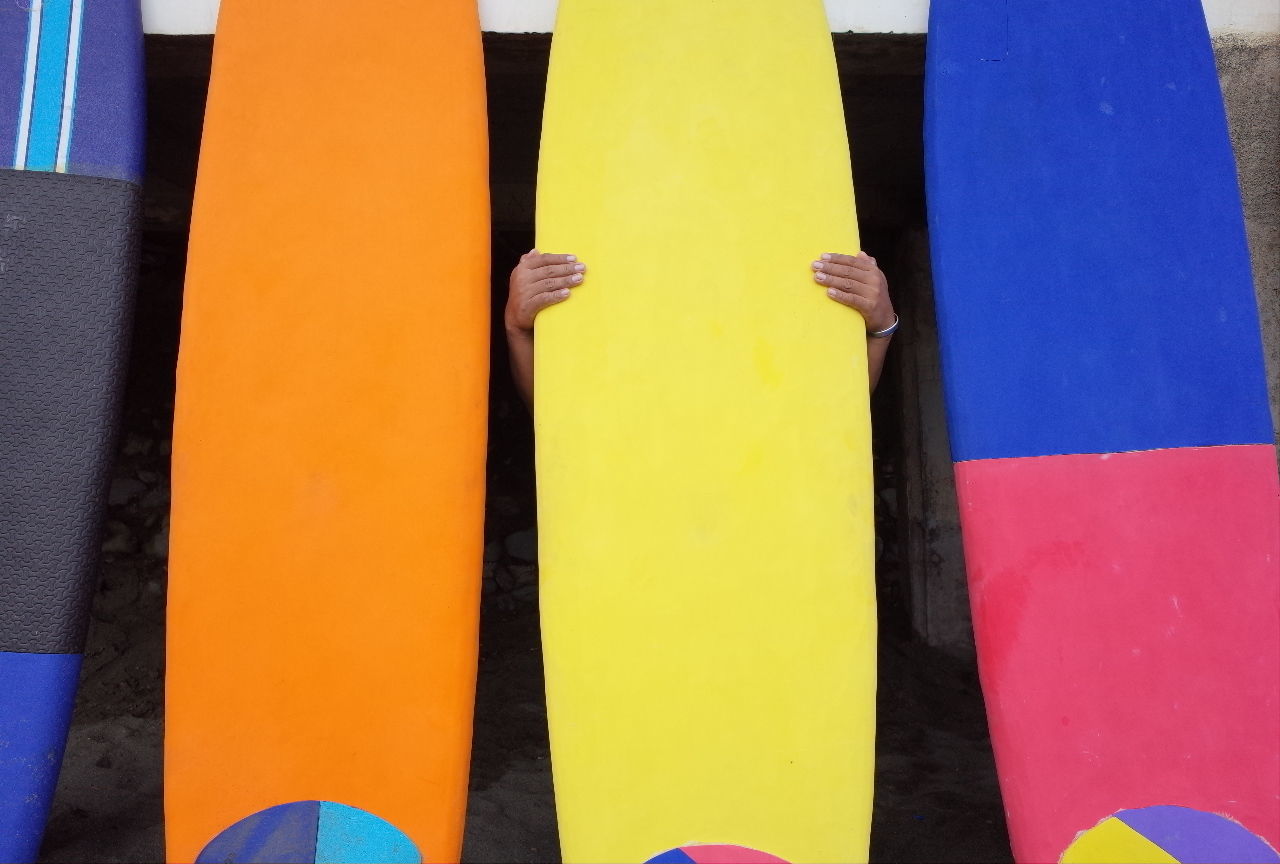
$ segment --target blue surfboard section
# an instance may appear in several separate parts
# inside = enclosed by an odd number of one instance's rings
[[[12,3],[0,3],[0,169],[14,167],[20,116],[22,111],[27,63],[26,59],[29,35],[30,11]]]
[[[81,663],[80,654],[40,654],[0,652],[0,862],[33,861],[38,852],[57,781],[71,715]]]
[[[0,169],[48,171],[141,182],[143,174],[144,109],[139,77],[143,48],[139,3],[134,0],[31,0],[27,3],[0,3]]]
[[[140,74],[143,67],[143,43],[140,4],[134,0],[86,0],[75,111],[75,127],[70,143],[68,172],[77,174],[126,180],[141,185],[144,173],[145,105]]]
[[[1064,4],[1013,0],[935,0],[931,3],[926,92],[927,197],[951,441],[954,460],[1133,451],[1175,447],[1265,443],[1273,441],[1255,298],[1234,164],[1211,46],[1199,0],[1121,0]]]

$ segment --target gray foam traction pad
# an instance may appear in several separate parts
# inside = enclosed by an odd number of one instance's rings
[[[0,170],[0,652],[75,653],[81,650],[94,586],[104,502],[126,369],[138,251],[139,187],[126,182],[66,174]]]

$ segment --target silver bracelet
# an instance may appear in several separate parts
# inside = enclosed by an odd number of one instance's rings
[[[898,329],[901,323],[899,317],[895,312],[894,322],[887,328],[877,331],[867,331],[867,338],[887,338],[893,335]]]

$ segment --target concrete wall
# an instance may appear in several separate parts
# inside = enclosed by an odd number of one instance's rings
[[[1280,34],[1225,33],[1215,36],[1214,45],[1239,176],[1266,353],[1273,423],[1280,430]]]
[[[922,33],[926,31],[929,0],[826,0],[828,16],[833,32],[888,33]],[[212,33],[216,23],[218,0],[142,0],[145,27],[149,33],[183,34]],[[482,24],[486,31],[512,33],[549,32],[553,29],[557,0],[478,0]],[[1280,32],[1280,7],[1272,0],[1204,0],[1206,16],[1212,30],[1237,29],[1259,32]],[[617,2],[642,2],[642,0],[617,0]]]

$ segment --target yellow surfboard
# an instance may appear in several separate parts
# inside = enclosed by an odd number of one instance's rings
[[[844,121],[831,41],[821,0],[646,0],[562,0],[557,23],[544,120],[538,203],[538,249],[579,255],[589,276],[568,301],[538,316],[536,414],[542,571],[542,612],[555,789],[565,861],[731,860],[858,861],[866,859],[872,794],[875,670],[872,484],[864,322],[856,313],[829,300],[808,267],[821,252],[859,249]]]

